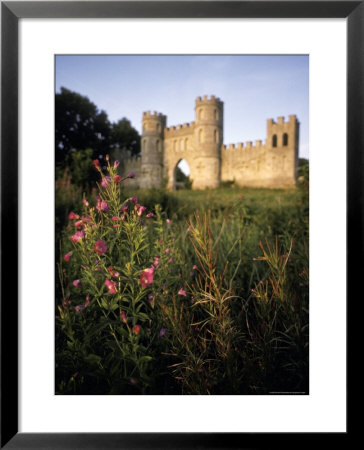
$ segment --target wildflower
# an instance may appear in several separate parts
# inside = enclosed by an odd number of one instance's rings
[[[128,209],[128,205],[126,204],[124,204],[120,210],[120,212],[126,212]]]
[[[117,183],[119,183],[122,179],[120,175],[116,175],[114,178],[114,181]]]
[[[83,223],[83,221],[81,220],[79,220],[75,222],[74,225],[77,229],[78,228],[82,227]]]
[[[64,260],[67,262],[71,259],[73,252],[68,252],[68,253],[64,255]]]
[[[77,313],[81,313],[85,311],[85,306],[83,305],[79,305],[75,306],[75,312]]]
[[[117,168],[120,164],[121,163],[117,160],[115,160],[113,166],[115,168]]]
[[[145,288],[149,286],[149,285],[153,283],[154,269],[153,267],[145,269],[144,269],[142,273],[140,278],[140,282],[143,288]]]
[[[149,218],[154,217],[154,213],[151,212],[147,214],[146,217]]]
[[[154,259],[153,264],[156,268],[159,264],[159,256],[155,256]]]
[[[85,235],[83,231],[77,231],[73,236],[72,234],[71,239],[74,243],[78,242],[83,239]]]
[[[85,305],[84,306],[86,307],[90,305],[91,304],[90,299],[90,294],[87,294],[86,299]]]
[[[102,240],[97,240],[94,247],[95,252],[101,255],[107,251],[107,244]]]
[[[170,249],[168,248],[167,249],[166,247],[165,252],[167,255],[170,251]]]
[[[105,280],[105,285],[109,291],[110,294],[115,294],[116,292],[116,286],[114,282],[108,279]]]
[[[146,207],[145,206],[141,206],[138,208],[137,215],[139,216],[143,215],[142,214],[146,209]]]
[[[83,203],[87,208],[89,206],[89,202],[85,199],[83,199]]]
[[[186,297],[186,295],[187,295],[185,290],[183,288],[180,288],[179,292],[178,290],[178,294]]]
[[[170,219],[166,219],[167,226],[168,225],[172,222],[171,221]]]
[[[135,178],[135,174],[136,173],[132,172],[130,174],[129,172],[128,178],[133,179]]]
[[[113,267],[111,266],[109,266],[107,270],[108,270],[108,271],[112,277],[117,278],[120,276],[119,272],[115,271]]]
[[[125,311],[121,311],[120,313],[120,317],[122,321],[126,324],[127,323],[127,319]]]
[[[97,201],[96,209],[99,211],[105,211],[105,212],[109,211],[109,207],[107,203],[107,202],[101,200],[100,197],[96,197]]]
[[[76,279],[78,280],[75,280],[74,279],[73,284],[76,288],[80,288],[81,287],[81,283],[80,280]]]
[[[198,269],[199,268],[195,265],[191,268],[194,270]]]
[[[137,326],[136,324],[133,328],[133,332],[136,336],[137,335],[140,333],[141,327],[141,326],[137,324]]]
[[[112,219],[114,221],[118,221],[121,219],[117,216],[113,216]]]
[[[111,182],[111,178],[109,177],[103,177],[101,182],[101,186],[104,188],[107,188],[108,184]]]
[[[79,219],[79,215],[75,214],[74,212],[70,212],[68,218],[71,220],[75,220]]]
[[[173,258],[172,256],[169,260],[169,263],[172,263],[173,262]]]
[[[167,331],[167,329],[165,328],[161,328],[159,333],[159,337],[161,337],[165,336],[165,335]]]
[[[109,159],[109,155],[107,153],[105,156],[105,159],[108,163]]]
[[[149,296],[148,294],[148,300],[151,306],[154,307],[154,302],[155,304],[154,297],[151,293]]]
[[[138,198],[135,196],[134,196],[130,198],[130,202],[131,201],[135,203],[139,202],[138,201]]]
[[[164,291],[167,289],[167,286],[164,284],[163,283],[162,288]]]
[[[100,163],[98,159],[95,159],[93,162],[94,165],[96,169],[100,169]]]

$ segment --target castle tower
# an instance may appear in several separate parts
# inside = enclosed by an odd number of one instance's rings
[[[191,175],[193,171],[193,189],[214,188],[220,186],[221,176],[221,148],[223,141],[223,103],[219,98],[204,96],[203,98],[199,97],[196,99],[195,110],[195,125],[193,138],[194,142],[195,155]]]
[[[272,119],[267,119],[267,135],[266,146],[267,150],[271,156],[271,178],[275,185],[290,186],[294,186],[296,182],[298,159],[299,133],[299,123],[295,115],[290,115],[288,121],[284,121],[284,117],[278,117],[277,122]]]
[[[161,187],[163,178],[163,150],[164,144],[163,140],[164,134],[164,129],[166,125],[166,116],[160,113],[147,111],[143,113],[142,121],[141,158],[141,174],[140,187],[143,188]]]

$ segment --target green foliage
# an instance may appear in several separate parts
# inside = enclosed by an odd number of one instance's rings
[[[132,156],[136,156],[140,154],[140,136],[136,129],[133,128],[129,120],[125,118],[123,118],[117,122],[112,124],[111,131],[112,146],[117,149],[128,150],[130,151]]]
[[[55,126],[56,148],[56,164],[64,167],[64,163],[71,149],[84,150],[91,147],[94,151],[94,156],[101,155],[105,155],[110,150],[110,123],[105,112],[97,109],[96,105],[86,97],[62,87],[61,92],[56,94],[55,99]]]
[[[86,166],[85,150],[87,150],[87,156],[93,160],[98,158],[102,159],[114,149],[130,150],[133,155],[138,155],[140,151],[140,137],[137,130],[133,128],[129,120],[124,118],[115,123],[110,123],[106,112],[101,110],[86,97],[62,87],[61,92],[56,94],[55,99],[55,145],[56,167],[62,172],[67,166],[71,167],[74,185],[80,182],[80,187],[94,181],[93,177],[86,181],[90,173],[90,166]],[[76,166],[82,160],[82,169]]]

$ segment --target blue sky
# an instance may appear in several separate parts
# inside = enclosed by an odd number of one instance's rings
[[[58,55],[56,59],[56,92],[60,92],[60,87],[64,87],[88,97],[101,110],[105,110],[112,123],[126,116],[140,133],[142,112],[148,110],[161,112],[167,115],[167,126],[193,121],[195,98],[204,95],[215,95],[224,102],[224,144],[266,139],[266,119],[296,114],[300,123],[300,156],[308,159],[309,85],[309,58],[304,55],[271,55],[267,56],[223,55],[165,55],[102,55],[98,56],[84,55]]]

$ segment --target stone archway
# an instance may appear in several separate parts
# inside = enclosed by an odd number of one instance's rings
[[[189,164],[185,158],[180,158],[176,164],[174,165],[173,172],[173,179],[172,186],[173,190],[183,189],[187,187],[190,183],[190,179],[191,169]]]

